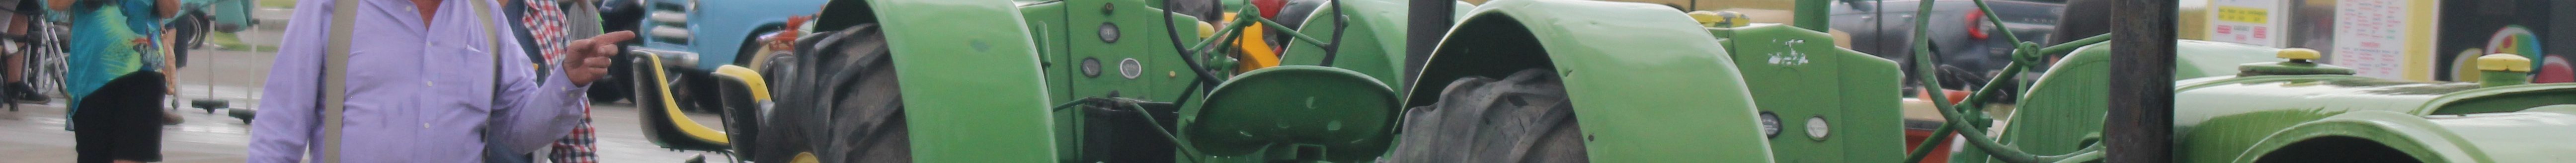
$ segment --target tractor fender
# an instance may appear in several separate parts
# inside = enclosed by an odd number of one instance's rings
[[[1755,105],[1736,67],[1716,38],[1683,13],[1660,5],[1618,2],[1550,0],[1500,0],[1483,3],[1449,33],[1421,70],[1419,79],[1406,86],[1406,107],[1432,104],[1452,80],[1466,76],[1502,76],[1519,70],[1550,67],[1560,75],[1581,127],[1589,159],[1596,162],[1659,162],[1677,160],[1772,160],[1767,141],[1757,122]]]
[[[2285,148],[2297,143],[2324,138],[2357,138],[2402,152],[2423,162],[2550,162],[2555,155],[2569,151],[2569,142],[2561,139],[2573,132],[2568,128],[2576,125],[2576,115],[2553,112],[2495,113],[2430,118],[2390,111],[2354,111],[2299,124],[2272,134],[2256,142],[2255,146],[2238,155],[2233,162],[2254,162],[2271,153],[2285,151]],[[2530,121],[2552,121],[2535,123],[2520,123]],[[2497,123],[2497,121],[2518,122],[2514,123]]]
[[[1021,13],[1011,0],[842,0],[829,3],[814,29],[838,29],[864,23],[876,23],[884,32],[896,71],[911,135],[913,158],[921,162],[1056,162],[1050,112],[1041,110],[1051,105],[1046,88],[1038,51]]]
[[[1402,0],[1342,0],[1340,7],[1332,6],[1328,3],[1312,9],[1297,29],[1301,33],[1328,43],[1333,39],[1335,22],[1329,15],[1343,6],[1350,9],[1342,13],[1348,16],[1348,25],[1341,36],[1341,43],[1333,59],[1331,67],[1347,69],[1360,72],[1376,79],[1389,86],[1402,86],[1407,64],[1406,48],[1409,2]],[[1324,47],[1304,41],[1290,41],[1280,60],[1283,65],[1320,65],[1325,58]],[[1461,1],[1452,4],[1458,9],[1470,9],[1475,6]],[[1467,10],[1458,10],[1458,16],[1462,17]]]

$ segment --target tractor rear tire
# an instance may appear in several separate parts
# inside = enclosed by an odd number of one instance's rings
[[[883,31],[872,24],[863,24],[846,29],[839,35],[820,39],[830,39],[817,44],[821,46],[792,60],[794,66],[781,66],[782,69],[801,69],[780,71],[777,88],[779,100],[770,120],[761,127],[753,159],[758,162],[787,162],[801,153],[811,153],[823,162],[911,162],[908,126],[905,120],[900,94]]]
[[[1482,77],[1468,77],[1455,80],[1444,90],[1436,103],[1409,109],[1394,153],[1386,161],[1411,163],[1420,162],[1587,162],[1580,126],[1573,116],[1573,110],[1560,80],[1555,72],[1543,68],[1522,70],[1500,80]]]

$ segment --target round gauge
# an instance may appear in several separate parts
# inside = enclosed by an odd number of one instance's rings
[[[1095,58],[1084,58],[1081,63],[1081,70],[1083,74],[1087,77],[1097,77],[1101,72],[1101,65],[1100,61]]]
[[[1829,125],[1827,121],[1820,116],[1808,118],[1806,124],[1806,131],[1807,135],[1816,140],[1825,140],[1829,133]]]
[[[1099,36],[1102,41],[1110,43],[1114,43],[1118,41],[1120,36],[1118,26],[1113,23],[1104,23],[1099,27]]]
[[[1128,79],[1135,79],[1142,75],[1142,68],[1141,63],[1137,60],[1133,58],[1128,58],[1120,61],[1119,65],[1120,71],[1120,75]]]
[[[1765,138],[1776,138],[1782,129],[1781,127],[1779,118],[1774,113],[1767,111],[1759,112],[1759,122],[1762,128],[1763,134],[1765,134]]]

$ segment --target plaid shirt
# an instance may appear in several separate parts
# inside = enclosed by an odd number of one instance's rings
[[[540,50],[541,55],[549,61],[557,59],[558,54],[564,53],[565,44],[569,44],[564,24],[565,16],[557,5],[551,0],[525,0],[527,5],[530,9],[526,10],[522,22],[527,26],[528,32]]]
[[[546,61],[556,61],[561,54],[566,52],[564,48],[568,42],[564,23],[565,17],[558,5],[552,0],[524,0],[529,9],[524,11],[521,21],[526,27],[541,55]],[[589,115],[591,107],[583,106],[583,118],[569,135],[556,141],[551,147],[547,160],[558,163],[597,163],[596,135]]]
[[[596,144],[597,141],[595,131],[591,125],[592,120],[588,118],[591,107],[585,106],[583,110],[584,117],[570,135],[559,140],[551,146],[551,151],[547,158],[550,162],[561,163],[596,163],[598,159]]]

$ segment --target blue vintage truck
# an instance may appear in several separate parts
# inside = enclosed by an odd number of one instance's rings
[[[711,101],[716,99],[693,95],[700,92],[713,92],[710,78],[703,75],[722,65],[755,65],[753,57],[762,52],[760,38],[793,28],[786,25],[790,17],[814,14],[820,11],[826,0],[730,0],[712,1],[690,0],[630,0],[603,2],[628,4],[603,4],[607,10],[603,17],[631,17],[633,31],[639,35],[639,41],[629,47],[635,50],[648,52],[635,55],[653,55],[664,59],[666,71],[676,75],[669,81],[659,81],[674,87],[675,97]],[[627,90],[613,89],[602,90],[597,88],[619,88],[632,89],[624,83],[611,83],[617,85],[609,87],[594,87],[594,101],[612,101],[629,94]],[[616,77],[609,81],[645,82],[631,78]],[[629,74],[617,69],[611,74]],[[621,25],[626,23],[612,22],[608,25]],[[629,21],[612,18],[606,21]],[[681,102],[693,105],[697,102]]]

